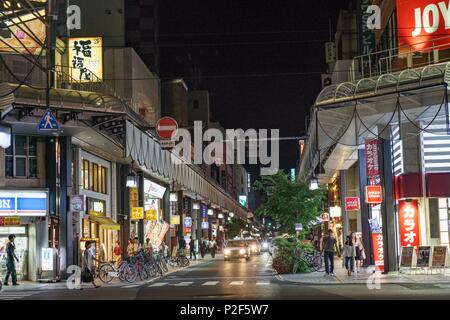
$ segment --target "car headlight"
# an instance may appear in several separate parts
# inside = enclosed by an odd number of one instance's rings
[[[256,245],[252,245],[251,248],[252,251],[257,251],[257,246]]]
[[[264,243],[262,244],[263,248],[268,248],[268,243]]]
[[[239,253],[240,251],[240,254],[245,254],[246,252],[246,250],[244,249],[240,249]]]
[[[228,249],[225,249],[224,252],[225,255],[227,255],[231,253],[232,252]]]

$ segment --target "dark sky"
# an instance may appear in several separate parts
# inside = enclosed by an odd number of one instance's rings
[[[320,89],[320,73],[326,71],[326,65],[324,61],[324,44],[329,38],[329,19],[332,18],[332,27],[334,35],[339,9],[346,7],[347,0],[279,0],[275,1],[233,0],[222,1],[214,0],[161,0],[160,5],[160,75],[162,79],[181,77],[189,82],[189,69],[194,64],[199,67],[203,75],[201,88],[209,90],[211,111],[225,128],[279,128],[282,137],[299,136],[304,135],[305,117]],[[299,154],[296,140],[280,143],[281,167],[285,169],[295,167]]]

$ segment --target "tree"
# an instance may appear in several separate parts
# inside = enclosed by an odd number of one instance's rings
[[[286,174],[282,171],[278,171],[276,175],[264,176],[259,180],[255,182],[255,187],[262,192],[263,196],[262,203],[255,213],[260,216],[270,216],[275,220],[281,224],[282,231],[291,233],[295,232],[295,223],[301,223],[305,231],[309,228],[309,223],[317,218],[320,214],[322,203],[325,199],[325,194],[321,189],[314,190],[310,190],[308,184],[302,181],[291,181],[288,174]]]
[[[233,217],[226,225],[226,227],[228,239],[231,239],[237,236],[240,236],[240,232],[246,227],[246,222],[243,220],[237,217]]]

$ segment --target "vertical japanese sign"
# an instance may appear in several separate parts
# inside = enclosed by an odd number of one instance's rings
[[[419,230],[419,208],[417,199],[410,201],[399,201],[399,223],[400,245],[403,246],[410,246],[416,248],[420,245]]]
[[[69,38],[69,64],[72,68],[70,74],[73,80],[81,82],[99,82],[102,80],[103,68],[103,58],[102,37],[97,37],[91,38],[85,37],[87,38]]]
[[[366,171],[368,178],[372,177],[377,176],[380,174],[379,165],[378,142],[376,139],[367,139],[365,142],[365,146],[366,166]]]
[[[139,189],[136,187],[132,187],[130,188],[129,189],[129,202],[130,208],[134,207],[138,207],[139,205]]]
[[[369,54],[374,51],[375,47],[375,36],[374,31],[368,28],[367,22],[372,13],[367,13],[368,7],[372,4],[372,0],[358,0],[357,5],[357,18],[359,41],[359,46],[360,54],[363,55]]]
[[[384,254],[383,239],[383,235],[380,233],[373,233],[372,236],[372,242],[374,258],[375,266],[376,270],[383,271],[384,269]]]

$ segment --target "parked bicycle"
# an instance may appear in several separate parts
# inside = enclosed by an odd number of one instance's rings
[[[176,257],[172,258],[171,259],[169,263],[172,267],[176,266],[183,267],[189,266],[190,262],[185,253],[184,250],[178,250]]]
[[[300,264],[304,263],[309,269],[317,272],[322,271],[322,264],[323,260],[322,255],[319,251],[315,250],[311,252],[311,251],[300,250],[298,249],[294,251],[294,253],[295,261],[293,266],[293,270],[292,270],[294,274],[299,270]]]

